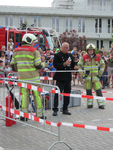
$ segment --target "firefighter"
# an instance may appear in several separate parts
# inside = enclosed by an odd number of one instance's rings
[[[13,54],[12,60],[11,63],[13,65],[17,65],[17,68],[19,79],[25,81],[36,82],[34,83],[40,82],[39,72],[38,69],[41,69],[45,67],[46,65],[46,63],[45,62],[41,63],[41,59],[39,55],[39,53],[34,47],[33,49],[34,43],[35,40],[36,42],[36,36],[30,33],[28,33],[24,35],[22,39],[22,43],[20,47],[16,48]],[[36,91],[33,90],[34,103],[36,112],[38,117],[44,119],[43,111],[43,107],[42,105],[40,93]],[[29,96],[30,90],[25,88],[21,88],[22,96],[22,108],[21,108],[23,112],[28,113],[29,100]],[[21,117],[19,118],[23,121],[28,120],[23,117]],[[38,110],[37,107],[37,101],[38,103]]]
[[[78,70],[82,76],[83,78],[83,85],[86,90],[87,95],[92,95],[92,89],[94,89],[96,93],[97,96],[101,96],[102,98],[101,84],[99,80],[104,71],[105,65],[103,60],[99,54],[95,54],[95,49],[96,49],[94,45],[91,43],[89,44],[88,44],[86,48],[87,52],[87,54],[83,55],[83,56],[78,63]],[[100,99],[97,100],[98,106],[100,109],[104,109],[106,107],[104,107],[105,105],[104,100]],[[87,108],[92,108],[93,106],[93,99],[87,99]],[[84,66],[84,74],[82,70],[82,69]],[[98,70],[98,68],[100,65],[100,70]]]

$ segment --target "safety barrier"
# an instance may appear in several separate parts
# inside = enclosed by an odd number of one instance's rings
[[[7,121],[11,121],[10,120],[25,124],[26,125],[42,131],[53,135],[58,137],[58,141],[57,141],[50,146],[49,150],[56,144],[59,143],[63,143],[67,145],[70,149],[72,149],[70,145],[68,145],[65,141],[61,141],[60,138],[60,125],[56,123],[52,123],[53,118],[52,115],[52,106],[51,109],[48,113],[49,113],[49,119],[46,120],[45,117],[45,109],[44,110],[43,108],[44,119],[40,119],[38,116],[39,108],[36,112],[37,112],[37,116],[33,116],[33,111],[32,107],[29,111],[29,113],[25,113],[21,111],[21,99],[20,94],[19,94],[18,99],[15,93],[18,93],[16,92],[20,93],[20,92],[22,87],[31,91],[33,90],[37,91],[37,98],[39,94],[39,92],[45,91],[50,93],[54,92],[53,88],[57,89],[58,97],[58,101],[59,105],[58,110],[58,121],[56,122],[60,122],[60,91],[58,87],[57,86],[45,84],[32,82],[25,81],[22,83],[23,81],[14,79],[12,78],[1,78],[0,83],[4,84],[2,90],[0,90],[0,96],[1,101],[3,98],[3,101],[1,105],[0,103],[0,107],[3,111],[2,115],[0,112],[0,116],[4,118],[6,118]],[[27,122],[27,121],[24,122],[20,120],[20,117],[23,117],[29,119],[31,120]],[[54,129],[52,126],[57,127],[58,127],[58,131],[57,133],[52,130]],[[6,105],[6,101],[5,101],[7,94],[8,91],[8,105]],[[14,115],[11,114],[19,115],[19,119],[15,119]],[[49,130],[47,126],[48,125],[50,125],[50,123],[53,124]],[[43,123],[43,126],[42,126],[37,122]],[[39,102],[38,104],[38,99],[37,101],[37,108],[38,108]],[[13,124],[8,124],[8,126],[11,126]],[[44,108],[45,108],[45,100],[44,102]],[[12,98],[13,103],[10,101]],[[52,99],[51,101],[51,107],[52,105]],[[52,98],[52,93],[51,95],[51,100]],[[41,86],[42,86],[42,88],[38,87]],[[32,96],[31,94],[31,98],[32,100]],[[14,103],[14,107],[12,107],[13,105]],[[9,113],[8,114],[8,115],[5,114]],[[11,84],[11,88],[10,86]],[[11,99],[10,97],[11,95]],[[26,96],[25,98],[27,98]],[[14,89],[11,89],[12,88]],[[26,93],[26,90],[25,91]],[[45,95],[44,96],[45,98]],[[26,109],[26,106],[25,107]]]
[[[103,127],[93,126],[78,124],[66,123],[60,122],[60,104],[59,106],[58,119],[58,123],[54,123],[53,124],[52,119],[50,121],[44,120],[46,119],[43,120],[37,117],[32,115],[32,110],[30,111],[31,113],[29,114],[24,113],[20,111],[21,109],[19,105],[19,110],[17,110],[16,108],[12,109],[11,107],[9,111],[9,108],[5,107],[5,96],[6,92],[5,89],[6,89],[4,85],[3,91],[5,92],[2,92],[4,96],[3,95],[4,102],[0,107],[1,108],[5,111],[3,112],[7,112],[7,111],[13,114],[15,114],[21,116],[22,116],[31,120],[31,123],[32,124],[27,124],[27,122],[24,123],[25,124],[29,126],[33,127],[42,131],[49,133],[53,135],[58,136],[58,141],[54,143],[53,144],[49,149],[51,149],[55,144],[59,143],[63,143],[67,145],[71,150],[72,148],[64,141],[60,141],[60,127],[61,125],[64,126],[76,127],[88,129],[95,130],[99,130],[104,131],[113,132],[113,128],[109,128]],[[59,105],[60,103],[60,94],[64,95],[65,96],[87,98],[97,99],[112,100],[113,102],[113,98],[100,97],[96,96],[80,95],[76,94],[60,93],[59,88],[55,86],[47,85],[39,83],[37,84],[33,82],[30,82],[20,83],[24,81],[20,81],[10,78],[12,79],[3,79],[0,82],[1,83],[8,85],[14,85],[14,96],[15,94],[15,89],[16,91],[18,86],[19,88],[19,94],[20,92],[20,87],[23,87],[32,90],[36,90],[38,92],[58,93],[59,97]],[[54,127],[58,127],[58,134],[54,133],[52,129],[52,127],[50,132],[46,129],[45,125],[49,125]],[[42,129],[39,127],[33,125],[34,123],[32,121],[39,122],[44,124],[44,128]],[[0,115],[1,116],[11,120],[15,120],[14,118],[7,117],[4,115]],[[49,88],[49,90],[45,89],[46,86],[50,88],[51,88],[51,91]],[[51,108],[51,119],[52,117],[52,106]],[[42,88],[37,87],[40,85],[42,85]],[[19,120],[17,120],[15,121],[23,123]],[[56,90],[52,90],[54,88],[58,89]],[[44,103],[44,109],[45,107],[45,101]],[[0,90],[0,95],[2,95],[1,92]],[[15,98],[14,100],[13,99],[15,105]],[[19,104],[20,102],[20,97],[19,99]],[[45,113],[44,111],[44,115],[45,117]],[[9,91],[8,93],[10,94]],[[52,105],[52,100],[51,103]]]

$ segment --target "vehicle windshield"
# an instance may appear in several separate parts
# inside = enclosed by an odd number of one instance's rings
[[[50,50],[53,50],[54,45],[54,41],[52,37],[48,36],[45,38],[47,39]]]

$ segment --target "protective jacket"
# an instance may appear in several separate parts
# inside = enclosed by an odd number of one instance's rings
[[[17,66],[17,68],[19,79],[25,81],[25,80],[33,82],[40,82],[39,72],[38,69],[41,69],[45,67],[46,65],[46,63],[41,63],[41,59],[39,55],[39,52],[34,48],[30,46],[32,45],[23,45],[19,47],[14,51],[11,63],[11,65],[16,64]],[[43,108],[40,95],[40,92],[38,92],[33,90],[33,94],[34,100],[35,109],[38,115],[38,117],[42,117],[43,115]],[[28,110],[29,102],[29,98],[30,90],[25,88],[21,88],[22,96],[22,111],[26,112],[27,114]],[[37,107],[38,105],[38,109]]]
[[[28,46],[24,45],[20,47],[19,47],[14,51],[12,59],[11,64],[17,64],[17,67],[19,79],[23,80],[27,80],[33,82],[40,82],[39,73],[38,69],[41,69],[45,67],[46,65],[45,61],[44,63],[41,63],[41,59],[38,51],[34,48],[28,45],[26,45]]]
[[[82,80],[85,82],[98,82],[99,80],[98,75],[100,78],[102,74],[103,74],[105,66],[104,61],[99,54],[95,54],[93,58],[91,58],[91,56],[87,54],[85,55],[83,55],[83,56],[79,62],[78,63],[78,71],[80,71],[80,73],[83,77],[84,74],[86,77],[86,78]],[[89,70],[89,72],[90,70],[89,75],[86,75],[86,71]],[[83,73],[82,69],[83,70],[84,67],[84,73]],[[99,71],[99,67],[100,65],[100,69]]]

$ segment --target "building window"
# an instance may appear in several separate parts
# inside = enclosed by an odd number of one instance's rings
[[[23,21],[23,16],[20,16],[20,25],[22,25]]]
[[[87,5],[90,5],[90,0],[87,0]]]
[[[72,18],[70,18],[70,32],[72,29]]]
[[[99,19],[99,33],[103,32],[102,31],[102,19]]]
[[[113,32],[113,18],[112,20],[112,34]]]
[[[5,15],[5,26],[8,26],[8,15]]]
[[[111,0],[111,11],[113,11],[113,0]]]
[[[82,32],[85,32],[85,18],[82,18]]]
[[[95,33],[98,33],[98,19],[95,19]]]
[[[110,19],[108,19],[108,33],[110,33]]]
[[[65,20],[66,26],[66,31],[68,31],[68,20],[67,16]]]
[[[56,32],[59,32],[59,17],[56,17]]]
[[[37,18],[38,17],[34,16],[34,27],[38,26],[37,25]]]
[[[13,17],[14,16],[10,15],[10,26],[13,26]]]
[[[94,10],[94,0],[91,0],[92,10]]]
[[[100,0],[100,10],[102,10],[102,0]]]
[[[103,9],[106,10],[106,0],[103,0]]]
[[[41,16],[38,16],[38,27],[41,27]]]
[[[103,46],[103,40],[101,40],[101,49]]]
[[[97,49],[99,49],[99,40],[97,40]]]
[[[52,17],[52,28],[55,29],[55,17]]]
[[[78,18],[78,32],[81,32],[81,18]]]

